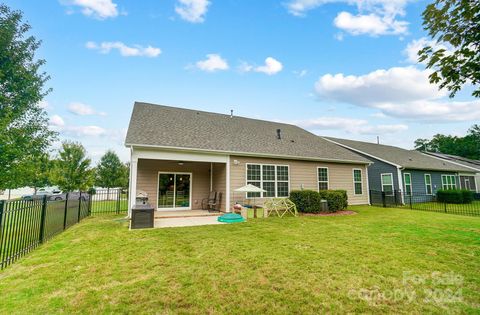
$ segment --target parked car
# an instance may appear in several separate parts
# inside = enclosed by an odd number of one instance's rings
[[[21,199],[24,200],[29,200],[29,201],[42,199],[46,195],[48,199],[50,199],[57,194],[61,193],[61,191],[57,190],[49,190],[42,188],[40,188],[33,194],[22,195]]]
[[[88,193],[84,192],[81,193],[77,191],[73,192],[68,193],[68,199],[71,200],[78,200],[79,198],[83,201],[85,201],[89,200],[90,197]],[[61,193],[53,195],[48,199],[57,201],[64,200],[65,200],[67,195],[66,193]]]

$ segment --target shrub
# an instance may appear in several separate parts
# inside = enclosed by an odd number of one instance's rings
[[[321,210],[320,206],[320,202],[321,198],[318,192],[311,190],[295,190],[290,192],[290,196],[289,199],[294,202],[299,212],[310,213],[317,213]]]
[[[348,205],[348,201],[347,192],[344,190],[323,190],[319,192],[321,199],[323,199],[327,200],[328,206],[330,212],[334,212],[345,209]]]
[[[471,191],[466,189],[463,189],[462,192],[463,199],[463,203],[471,203],[474,199],[474,192]]]
[[[438,190],[437,193],[437,201],[440,202],[450,203],[455,204],[470,203],[472,202],[474,198],[474,194],[472,191],[466,190]]]

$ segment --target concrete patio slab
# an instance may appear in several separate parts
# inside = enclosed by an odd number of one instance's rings
[[[218,216],[202,216],[204,217],[199,217],[169,218],[155,219],[154,226],[156,228],[178,227],[195,226],[207,225],[222,224],[226,224],[217,221]]]

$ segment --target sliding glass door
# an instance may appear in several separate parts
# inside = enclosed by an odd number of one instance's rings
[[[184,210],[191,209],[191,173],[174,173],[160,172],[158,179],[158,197],[157,206],[159,210]]]

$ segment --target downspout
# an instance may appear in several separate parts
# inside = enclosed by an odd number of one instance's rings
[[[370,194],[369,180],[368,167],[372,164],[369,164],[365,166],[366,176],[366,183],[367,191],[368,201],[368,205],[371,205]],[[355,190],[355,187],[354,188]]]
[[[403,182],[402,169],[404,168],[398,167],[397,166],[397,170],[398,184],[399,190],[401,193],[401,198],[402,204],[405,204],[404,196],[403,191]]]

